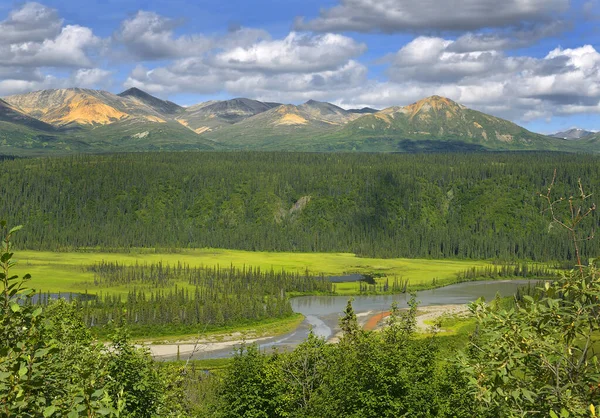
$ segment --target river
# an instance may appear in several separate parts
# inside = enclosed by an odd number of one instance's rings
[[[262,339],[259,344],[261,349],[266,350],[277,347],[282,350],[291,349],[306,339],[311,328],[316,335],[329,339],[339,331],[338,322],[346,306],[349,296],[303,296],[291,299],[293,310],[304,315],[305,319],[295,331],[277,337]],[[486,281],[466,282],[435,289],[421,291],[416,294],[421,306],[444,305],[463,305],[476,300],[481,297],[488,301],[493,299],[497,294],[501,296],[509,296],[515,293],[518,287],[536,281],[518,280],[504,280],[500,281]],[[410,296],[406,294],[390,295],[354,296],[353,306],[355,313],[360,316],[366,314],[370,315],[389,310],[392,303],[396,300],[401,308],[406,307]],[[192,356],[193,359],[202,359],[223,358],[231,356],[232,347],[215,350],[201,349]],[[177,346],[172,345],[161,346],[161,352],[170,354],[160,355],[154,355],[158,360],[172,360],[176,358]],[[193,346],[187,345],[184,350],[180,347],[181,358],[188,358]]]

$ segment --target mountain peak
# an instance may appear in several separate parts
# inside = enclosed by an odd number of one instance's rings
[[[404,107],[400,109],[401,112],[408,115],[411,119],[416,117],[427,118],[429,114],[436,114],[445,113],[445,116],[449,118],[453,117],[460,113],[465,107],[447,98],[438,95],[434,95],[420,100],[410,105]]]
[[[145,97],[153,97],[148,93],[136,87],[132,87],[118,94],[118,96],[124,97],[128,96]]]
[[[182,107],[172,102],[160,99],[136,87],[132,87],[118,94],[119,97],[128,98],[131,100],[138,101],[149,107],[153,110],[161,114],[172,115],[184,110]]]
[[[437,110],[446,107],[462,107],[461,105],[454,101],[448,98],[441,96],[437,95],[433,95],[422,99],[411,105],[410,106],[418,105],[417,106],[429,105],[433,108]]]
[[[310,112],[319,112],[322,116],[331,115],[337,115],[344,116],[349,113],[349,112],[344,109],[337,106],[328,102],[324,102],[313,100],[312,99],[297,107]]]
[[[552,137],[568,140],[575,140],[585,138],[594,134],[594,132],[589,131],[579,128],[573,128],[568,130],[560,132],[550,135]]]

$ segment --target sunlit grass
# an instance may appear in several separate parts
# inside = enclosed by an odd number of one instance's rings
[[[264,270],[269,269],[304,272],[308,270],[311,274],[324,275],[340,275],[356,273],[363,274],[367,273],[384,275],[377,282],[382,283],[389,279],[390,285],[395,278],[409,280],[410,288],[431,287],[434,278],[438,284],[453,282],[456,274],[472,267],[484,267],[490,263],[483,261],[461,260],[391,259],[360,258],[351,253],[308,253],[256,252],[216,249],[186,249],[176,253],[151,253],[142,250],[125,253],[17,251],[16,256],[20,263],[13,270],[18,274],[30,273],[32,277],[30,286],[43,292],[77,292],[126,294],[128,290],[126,286],[114,287],[99,287],[95,285],[93,273],[85,271],[85,267],[102,261],[123,263],[127,265],[156,263],[161,262],[173,265],[180,263],[192,266],[202,266],[241,267],[246,266],[259,267]],[[342,294],[358,293],[359,283],[337,283],[336,292]]]

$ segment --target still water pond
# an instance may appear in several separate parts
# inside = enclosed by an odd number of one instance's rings
[[[275,347],[282,349],[291,349],[303,341],[308,335],[311,327],[316,335],[329,339],[338,332],[338,320],[345,308],[348,300],[348,296],[304,296],[291,299],[291,303],[295,312],[302,313],[305,317],[303,323],[294,331],[281,336],[264,340],[260,344],[261,349],[269,349]],[[417,292],[417,299],[421,306],[444,305],[462,305],[477,300],[480,296],[490,301],[498,294],[502,296],[509,296],[515,293],[518,287],[530,283],[534,285],[536,281],[519,280],[507,281],[489,281],[467,282],[448,286],[441,288]],[[356,314],[375,313],[389,310],[391,304],[396,300],[401,308],[407,307],[407,302],[411,297],[407,294],[394,295],[354,296],[353,307]],[[193,359],[223,358],[231,356],[231,348],[222,350],[199,352],[194,355]],[[170,355],[162,359],[171,359]]]

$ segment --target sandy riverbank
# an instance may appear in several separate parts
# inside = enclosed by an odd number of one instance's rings
[[[466,316],[469,312],[467,305],[433,305],[420,308],[418,308],[416,320],[417,324],[417,332],[424,333],[429,331],[434,323],[441,318],[445,316]],[[386,322],[385,320],[390,314],[389,310],[386,312],[381,312],[371,316],[366,322],[363,327],[366,330],[375,330],[384,327]],[[438,332],[443,332],[443,329],[439,329]]]
[[[192,354],[198,354],[221,350],[231,349],[245,342],[249,344],[258,343],[273,337],[247,338],[239,332],[225,335],[216,335],[210,338],[193,340],[179,341],[168,344],[139,344],[138,347],[144,347],[149,349],[152,356],[156,358],[171,357],[176,357],[179,352],[180,359],[185,359]]]
[[[230,349],[243,343],[259,343],[273,337],[266,337],[254,338],[250,335],[244,335],[240,332],[223,335],[216,335],[204,339],[180,341],[167,344],[140,344],[139,347],[147,347],[154,358],[175,358],[179,352],[180,359],[186,359],[192,354],[198,354]],[[417,308],[417,331],[422,333],[429,332],[432,323],[444,316],[467,316],[469,311],[467,305],[434,305]],[[367,330],[377,330],[385,326],[385,319],[389,316],[390,312],[377,312],[370,311],[357,314],[357,319],[360,326]],[[328,339],[329,343],[336,343],[340,336],[339,332]],[[445,332],[442,328],[437,332]]]

